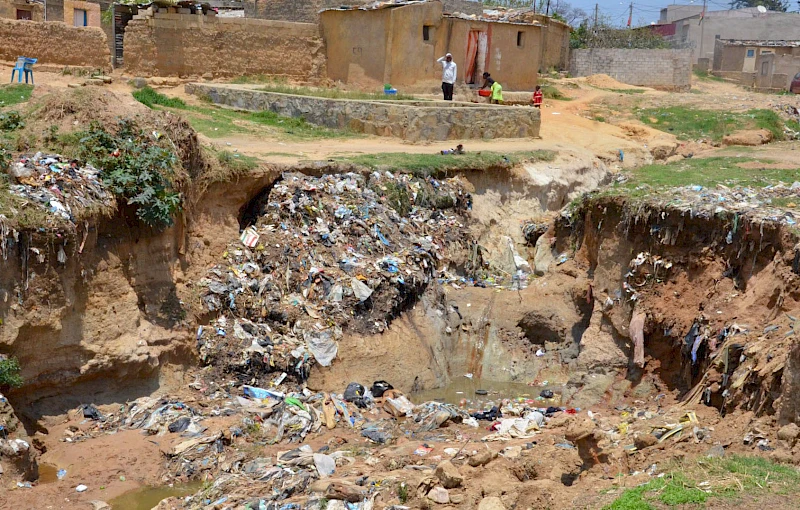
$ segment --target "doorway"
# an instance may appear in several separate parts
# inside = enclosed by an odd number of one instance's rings
[[[467,56],[466,60],[467,68],[465,75],[465,80],[467,84],[472,84],[481,83],[481,77],[486,68],[488,52],[488,36],[485,31],[475,30],[471,30],[468,35],[467,48]]]

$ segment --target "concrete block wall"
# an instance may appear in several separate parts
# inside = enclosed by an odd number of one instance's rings
[[[19,55],[38,59],[38,64],[85,67],[107,70],[111,68],[110,52],[105,33],[98,27],[74,27],[61,22],[43,22],[10,20],[0,19],[0,61],[15,61]]]
[[[243,18],[223,18],[210,14],[184,14],[170,10],[166,12],[157,11],[150,17],[142,16],[129,22],[124,35],[125,67],[128,73],[140,76],[174,76],[187,77],[198,76],[230,77],[261,74],[287,77],[312,82],[321,78],[325,71],[325,57],[323,43],[317,26],[312,24]]]
[[[691,89],[692,57],[692,50],[611,49],[603,48],[572,50],[570,58],[570,74],[577,77],[598,74],[605,74],[623,83],[638,86],[644,86],[668,90],[685,91]]]
[[[413,141],[539,137],[540,110],[530,107],[509,107],[467,103],[443,102],[369,101],[332,99],[267,92],[244,86],[190,83],[185,86],[187,93],[208,97],[215,103],[251,111],[272,111],[287,117],[300,117],[311,123],[337,129],[345,129],[381,136],[393,136]]]

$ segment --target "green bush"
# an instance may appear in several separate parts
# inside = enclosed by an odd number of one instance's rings
[[[88,162],[102,170],[101,177],[104,184],[119,198],[136,207],[136,215],[143,222],[151,227],[162,228],[172,225],[174,214],[181,208],[181,194],[174,189],[174,168],[178,161],[173,151],[160,145],[155,137],[144,133],[131,122],[123,119],[116,134],[112,134],[94,123],[88,131],[81,134],[79,158]]]
[[[24,122],[20,114],[16,111],[9,111],[4,113],[0,113],[0,131],[10,131],[18,129],[24,127]]]
[[[18,360],[14,357],[10,358],[0,359],[0,388],[7,387],[18,387],[23,384],[23,380],[20,375],[21,368]]]

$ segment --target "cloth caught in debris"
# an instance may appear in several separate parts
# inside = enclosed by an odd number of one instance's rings
[[[645,364],[644,341],[644,326],[646,318],[646,314],[640,311],[635,311],[631,320],[629,327],[629,333],[634,345],[634,352],[633,361],[636,366],[640,368],[643,368]]]

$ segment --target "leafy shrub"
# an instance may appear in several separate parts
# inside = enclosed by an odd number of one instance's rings
[[[16,111],[9,111],[4,113],[0,113],[0,131],[10,131],[18,129],[24,127],[24,122],[20,114]]]
[[[181,207],[181,194],[174,189],[174,168],[178,161],[173,151],[160,145],[155,135],[149,135],[139,130],[131,121],[121,120],[117,134],[110,133],[97,124],[91,125],[88,131],[81,134],[79,158],[85,160],[101,170],[102,181],[117,197],[136,207],[136,215],[143,222],[151,227],[162,228],[172,225],[174,215]]]
[[[21,368],[19,362],[16,358],[4,358],[0,355],[0,388],[5,387],[18,387],[23,384],[23,380],[20,375]]]

